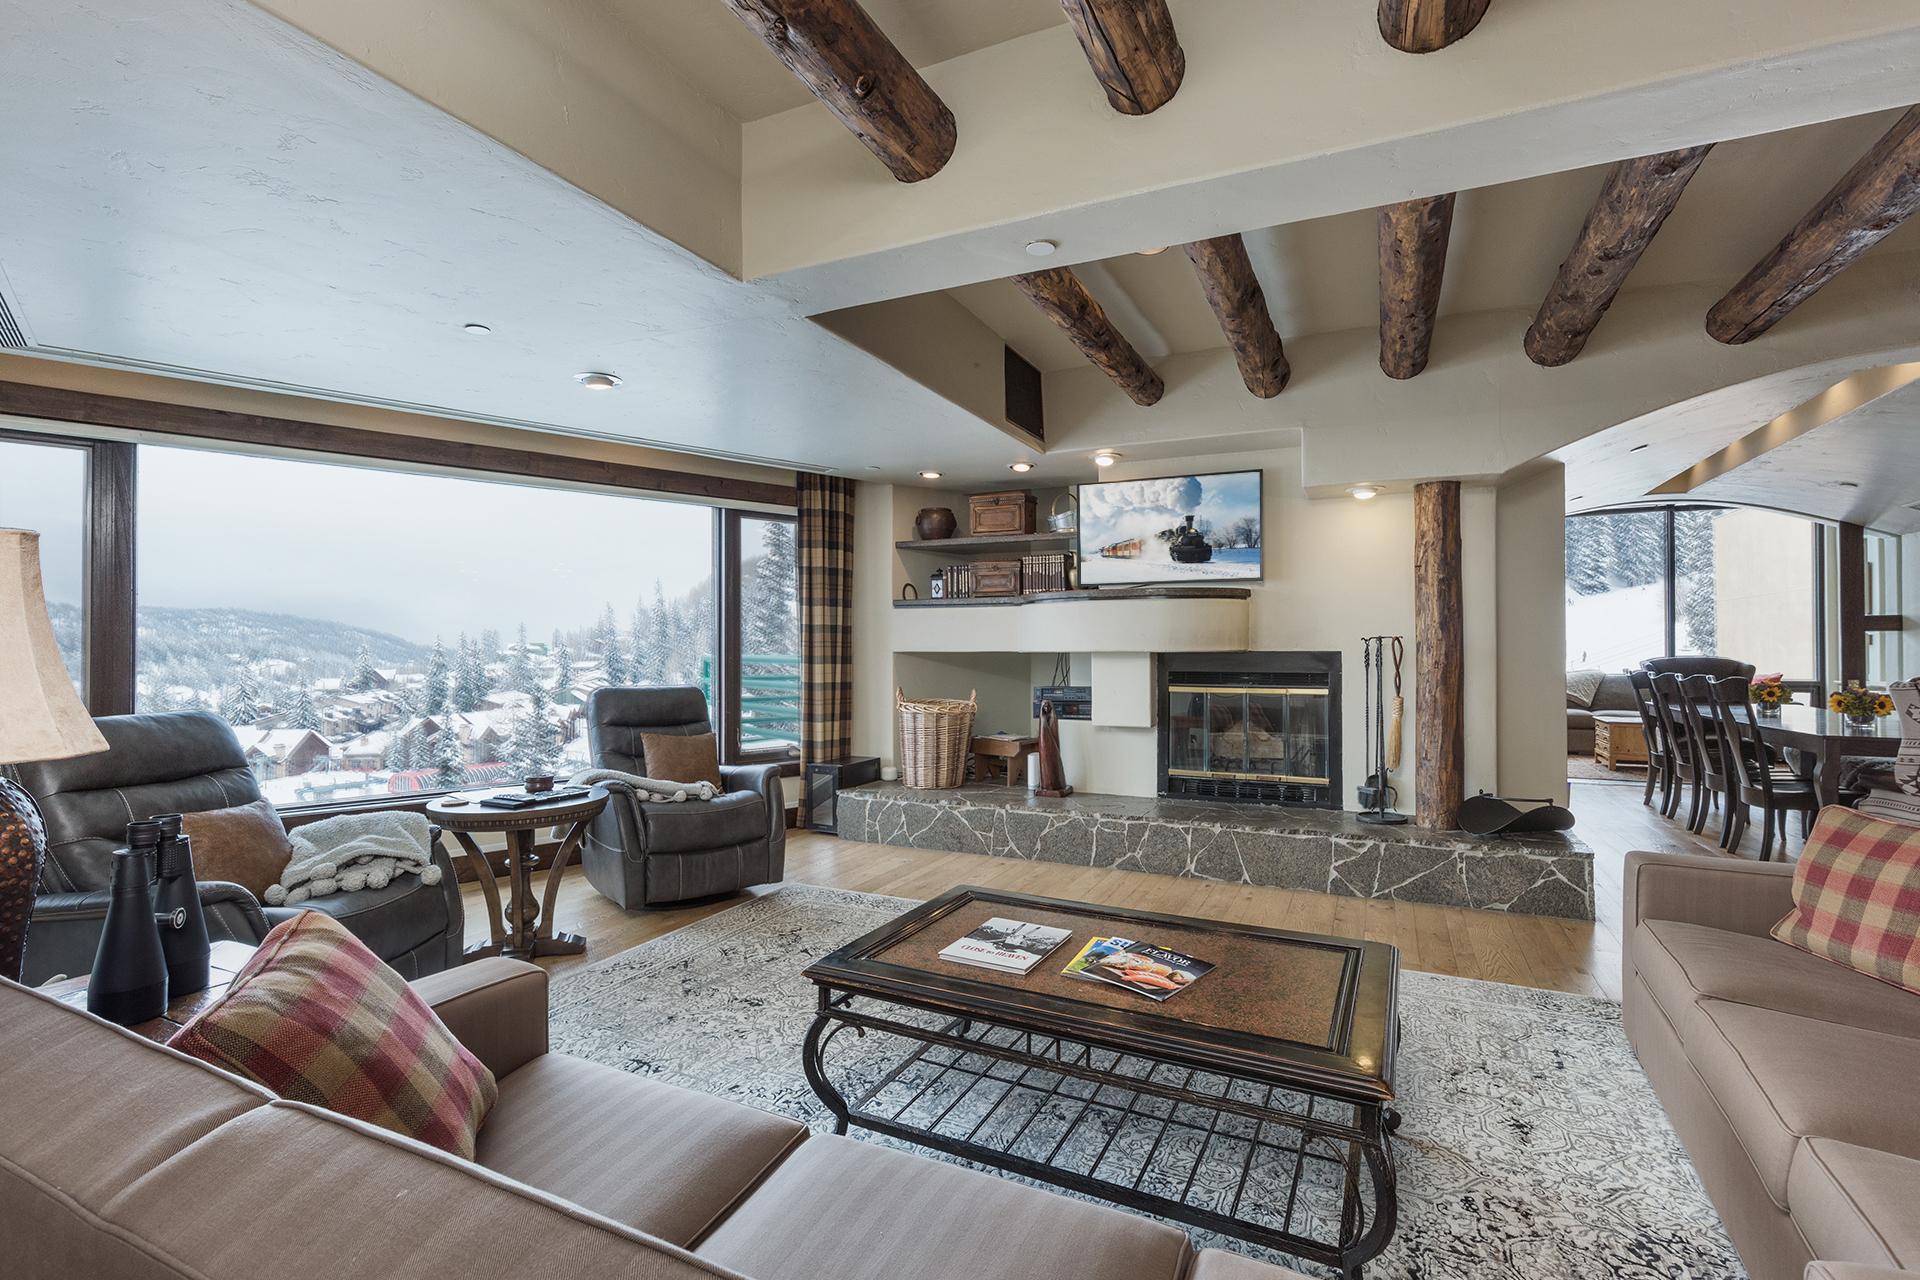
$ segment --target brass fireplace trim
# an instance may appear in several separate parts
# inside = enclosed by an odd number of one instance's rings
[[[1326,697],[1330,691],[1324,687],[1262,687],[1240,686],[1171,685],[1167,687],[1167,693],[1299,695]]]
[[[1255,781],[1278,782],[1313,785],[1331,785],[1331,778],[1277,774],[1242,772],[1222,770],[1197,770],[1169,767],[1166,771],[1169,776],[1203,779],[1229,779],[1239,781]]]

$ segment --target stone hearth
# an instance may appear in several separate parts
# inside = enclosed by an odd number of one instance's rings
[[[1073,865],[1103,867],[1334,894],[1588,920],[1594,919],[1593,852],[1578,840],[1566,835],[1494,839],[1361,823],[1351,814],[1319,810],[1085,794],[1059,799],[1038,799],[1017,788],[978,784],[950,790],[914,790],[883,781],[843,792],[838,797],[839,834],[849,840]]]

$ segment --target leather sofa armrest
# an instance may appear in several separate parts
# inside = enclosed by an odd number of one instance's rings
[[[786,824],[785,793],[779,764],[756,764],[752,765],[721,765],[720,770],[726,793],[750,791],[761,795],[767,804],[770,846],[777,854],[784,851]]]
[[[111,895],[109,890],[41,894],[34,899],[28,934],[23,977],[28,985],[39,985],[57,976],[82,976],[92,968]],[[202,881],[197,885],[211,939],[257,944],[270,928],[255,897],[243,887],[229,882]]]
[[[548,1051],[548,974],[537,965],[503,957],[490,957],[414,980],[413,989],[427,1002],[457,1039],[500,1079]]]
[[[31,922],[36,926],[61,920],[88,919],[103,920],[111,897],[111,890],[41,894],[33,900]]]
[[[1765,936],[1792,907],[1793,864],[1752,862],[1723,857],[1630,852],[1625,865],[1623,924],[1629,934],[1643,920],[1654,919],[1693,923],[1752,936]]]

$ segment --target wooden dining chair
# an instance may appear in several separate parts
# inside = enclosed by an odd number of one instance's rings
[[[1686,825],[1690,831],[1698,831],[1704,826],[1706,798],[1700,759],[1703,752],[1697,731],[1689,727],[1690,714],[1680,685],[1681,677],[1670,673],[1653,673],[1651,679],[1656,698],[1656,709],[1664,724],[1675,784],[1674,790],[1662,812],[1665,817],[1673,818],[1678,811],[1684,785],[1689,804]]]
[[[1680,696],[1686,711],[1686,726],[1693,735],[1700,784],[1709,802],[1692,829],[1697,833],[1705,830],[1707,816],[1714,807],[1721,808],[1722,818],[1719,845],[1729,849],[1736,786],[1729,757],[1734,753],[1735,744],[1727,742],[1714,712],[1714,676],[1691,675],[1679,678]]]
[[[1710,681],[1709,696],[1714,718],[1725,745],[1723,752],[1724,769],[1734,787],[1729,796],[1729,840],[1723,840],[1723,847],[1736,850],[1749,825],[1749,810],[1756,806],[1761,809],[1763,829],[1760,860],[1771,861],[1775,832],[1779,833],[1783,861],[1786,849],[1786,817],[1791,811],[1807,816],[1819,808],[1819,796],[1811,783],[1794,775],[1777,761],[1764,741],[1749,709],[1749,684],[1737,676]]]
[[[1669,813],[1669,799],[1674,787],[1668,729],[1660,714],[1650,672],[1641,669],[1628,672],[1641,722],[1646,749],[1648,773],[1643,798],[1643,805],[1653,807],[1656,787],[1660,796],[1660,812]]]

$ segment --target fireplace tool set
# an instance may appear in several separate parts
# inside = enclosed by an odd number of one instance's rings
[[[1390,767],[1398,763],[1404,707],[1401,670],[1404,657],[1404,638],[1398,635],[1363,637],[1363,683],[1366,774],[1357,794],[1363,812],[1356,815],[1360,822],[1379,824],[1403,824],[1409,817],[1392,809],[1397,796],[1390,780]],[[1389,654],[1393,668],[1393,696],[1389,728],[1385,681]]]

